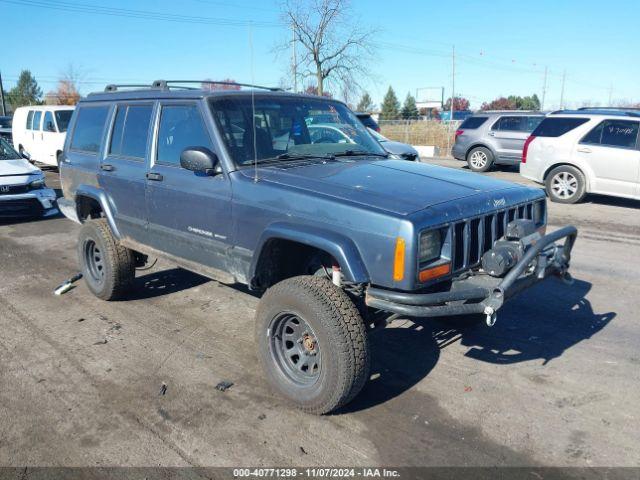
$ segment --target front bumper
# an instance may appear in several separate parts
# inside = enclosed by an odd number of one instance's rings
[[[491,325],[495,322],[495,314],[507,299],[549,276],[554,275],[570,279],[568,272],[571,252],[577,235],[577,229],[572,226],[566,226],[542,237],[528,249],[520,261],[502,278],[497,278],[486,275],[476,275],[464,280],[454,281],[450,291],[422,294],[400,292],[373,287],[368,287],[365,298],[366,305],[372,308],[402,315],[417,317],[432,317],[477,314],[481,313],[487,315],[487,323]],[[555,243],[564,238],[564,245]]]
[[[44,217],[52,216],[57,214],[58,210],[56,202],[56,192],[52,189],[46,188],[42,188],[25,193],[9,195],[0,195],[0,218]]]

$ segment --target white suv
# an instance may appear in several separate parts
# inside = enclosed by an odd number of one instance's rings
[[[588,193],[596,193],[636,199],[640,199],[640,140],[638,135],[640,124],[640,111],[608,109],[581,109],[574,111],[560,111],[549,114],[532,133],[525,143],[519,173],[526,178],[545,184],[548,196],[553,201],[563,203],[577,203]]]

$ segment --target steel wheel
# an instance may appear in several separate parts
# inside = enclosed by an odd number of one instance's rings
[[[569,172],[563,170],[554,176],[551,181],[551,188],[555,196],[561,199],[569,199],[573,197],[578,190],[578,181],[576,177]]]
[[[315,383],[319,377],[321,365],[321,357],[320,346],[316,336],[309,324],[297,314],[287,312],[283,312],[273,319],[269,328],[272,333],[270,337],[270,348],[272,359],[279,369],[287,378],[295,383],[307,385]]]
[[[96,243],[92,240],[87,240],[84,245],[84,259],[89,274],[96,283],[100,284],[104,283],[105,273],[104,257],[102,252]]]
[[[476,150],[470,155],[469,160],[472,166],[477,169],[482,169],[486,167],[488,160],[486,153],[480,150]]]

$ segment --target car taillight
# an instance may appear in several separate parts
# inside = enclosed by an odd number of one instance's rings
[[[378,126],[376,126],[375,129],[376,132],[381,133],[381,128]]]
[[[526,164],[528,151],[529,146],[531,143],[536,137],[532,135],[525,140],[521,162]]]
[[[464,133],[464,130],[458,129],[457,131],[456,129],[455,135],[455,139],[456,141],[458,137]]]

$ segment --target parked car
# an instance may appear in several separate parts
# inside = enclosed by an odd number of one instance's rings
[[[460,125],[455,134],[455,142],[452,149],[453,158],[466,161],[473,172],[486,172],[494,165],[519,165],[525,140],[544,118],[544,114],[539,112],[507,111],[487,111],[479,112],[468,118]]]
[[[12,141],[12,117],[6,116],[0,116],[0,138],[3,138],[11,143]]]
[[[522,176],[543,184],[551,201],[563,203],[575,203],[581,201],[588,192],[629,198],[640,199],[640,142],[639,138],[640,112],[609,109],[581,109],[576,111],[558,111],[551,114],[536,128],[525,143],[520,170]]]
[[[0,219],[23,217],[31,217],[50,216],[58,213],[56,206],[56,195],[54,191],[46,187],[44,175],[42,171],[31,164],[23,158],[19,154],[4,138],[0,138]]]
[[[255,328],[256,353],[270,385],[295,406],[314,413],[327,413],[353,400],[369,377],[370,356],[368,330],[393,314],[427,317],[479,314],[492,326],[497,311],[510,296],[551,275],[566,276],[576,228],[567,226],[545,236],[546,214],[543,191],[443,167],[391,159],[343,102],[274,90],[220,91],[172,89],[173,82],[155,81],[149,89],[119,91],[114,86],[81,100],[74,114],[60,165],[64,198],[58,202],[64,214],[82,225],[76,250],[88,289],[104,301],[125,297],[132,287],[136,266],[144,266],[148,255],[167,259],[180,266],[224,282],[243,284],[263,295],[257,308]],[[333,113],[355,143],[312,142],[308,117]],[[274,149],[274,137],[285,131],[291,138]],[[553,245],[564,238],[564,247]]]
[[[68,126],[71,116],[75,107],[71,106],[29,106],[16,109],[13,120],[13,144],[20,154],[32,162],[36,161],[48,165],[59,166],[59,157],[62,152]]]
[[[362,112],[356,112],[356,115],[361,122],[367,127],[379,133],[381,130],[378,124],[375,120],[370,113]]]
[[[385,150],[396,159],[402,159],[412,161],[418,161],[420,160],[418,151],[411,145],[390,140],[369,127],[369,132],[378,140]]]

